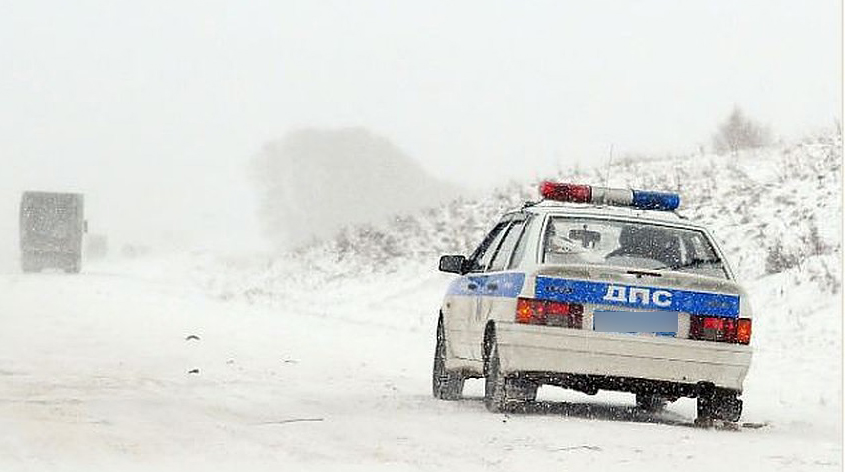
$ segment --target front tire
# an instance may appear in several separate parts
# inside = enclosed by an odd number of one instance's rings
[[[432,382],[432,392],[434,397],[441,400],[457,400],[461,398],[465,380],[462,374],[458,372],[447,370],[445,365],[446,357],[446,344],[445,331],[443,323],[442,315],[438,321],[435,352],[433,365]]]

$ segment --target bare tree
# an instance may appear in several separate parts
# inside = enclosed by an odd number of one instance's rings
[[[729,153],[734,154],[743,149],[752,149],[766,146],[771,143],[771,134],[769,129],[746,116],[744,112],[736,105],[727,119],[719,125],[717,132],[713,135],[713,147],[716,153],[721,154]]]

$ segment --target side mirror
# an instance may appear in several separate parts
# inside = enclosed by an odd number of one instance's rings
[[[460,274],[464,274],[464,267],[466,266],[467,260],[464,255],[444,255],[440,257],[439,266],[439,270],[444,272]]]

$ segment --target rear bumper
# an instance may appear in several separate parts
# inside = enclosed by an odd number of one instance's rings
[[[717,387],[739,391],[750,366],[752,352],[750,346],[683,339],[639,336],[507,323],[499,323],[496,328],[496,337],[502,370],[506,373],[538,372],[631,378],[692,385],[707,381]]]

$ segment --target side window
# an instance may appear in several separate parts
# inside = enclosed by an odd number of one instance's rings
[[[497,224],[489,234],[485,238],[473,254],[470,260],[470,272],[480,272],[485,270],[501,240],[510,221],[506,221]]]
[[[527,236],[528,230],[531,224],[532,219],[529,216],[529,219],[525,221],[525,223],[522,230],[513,253],[510,264],[508,268],[511,269],[518,266],[521,263],[525,253],[527,242],[528,237]]]
[[[509,229],[496,253],[493,258],[489,270],[492,271],[500,271],[505,269],[509,259],[522,235],[525,224],[525,220],[520,221],[516,221]]]

